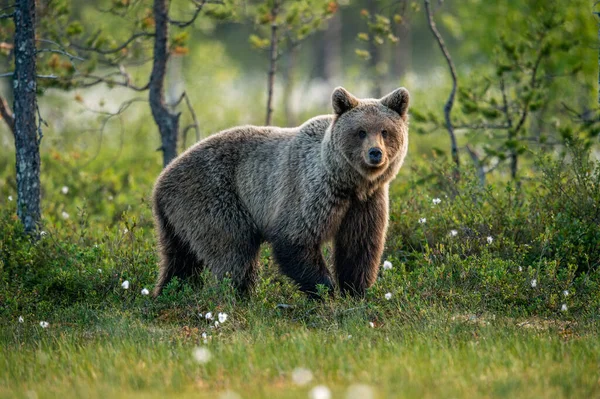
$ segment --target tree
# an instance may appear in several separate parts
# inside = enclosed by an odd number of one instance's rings
[[[362,18],[366,21],[366,31],[361,32],[357,35],[358,40],[366,44],[366,49],[362,48],[357,48],[355,52],[358,57],[367,63],[367,67],[372,83],[372,96],[378,98],[382,96],[384,90],[383,86],[390,70],[389,53],[385,52],[383,46],[386,42],[396,44],[400,41],[395,32],[404,19],[403,17],[407,12],[407,0],[390,1],[386,0],[367,0],[367,9],[362,9],[360,13]],[[397,79],[396,75],[393,79]]]
[[[35,0],[17,0],[13,15],[15,29],[14,48],[15,68],[13,74],[14,102],[14,132],[16,152],[16,175],[18,200],[17,205],[17,213],[24,226],[25,232],[31,234],[36,231],[40,218],[40,161],[39,144],[42,137],[41,130],[36,124],[37,105],[36,94],[37,85],[36,72],[36,34],[35,29],[36,7]]]
[[[222,0],[190,0],[191,9],[187,18],[180,20],[171,17],[169,12],[170,0],[153,0],[151,11],[145,1],[129,2],[116,1],[107,11],[122,16],[129,16],[128,20],[133,20],[133,32],[118,44],[106,45],[114,41],[98,32],[87,35],[87,45],[77,43],[71,44],[89,57],[100,57],[102,64],[115,70],[102,76],[87,73],[79,75],[81,87],[89,87],[96,84],[119,85],[138,92],[149,91],[149,102],[152,115],[159,130],[161,141],[160,149],[163,154],[163,167],[167,166],[177,155],[177,144],[180,131],[179,123],[181,112],[173,110],[184,100],[194,120],[194,126],[198,133],[198,122],[185,91],[175,103],[168,104],[165,98],[165,81],[170,57],[174,53],[181,55],[187,54],[186,42],[188,37],[185,31],[174,36],[170,36],[170,27],[185,29],[193,25],[202,11],[206,11],[215,18],[223,18],[224,15],[212,9],[205,10],[207,5],[223,5]],[[138,65],[148,59],[148,52],[141,43],[152,43],[151,61],[152,65],[150,75],[146,84],[136,85],[127,71],[126,62]],[[185,133],[191,126],[184,128]]]
[[[293,2],[285,2],[281,0],[266,0],[251,8],[250,14],[255,20],[257,26],[264,31],[250,36],[250,44],[259,49],[268,49],[269,63],[267,85],[267,99],[265,124],[269,126],[272,122],[274,89],[278,63],[282,53],[296,48],[303,41],[322,26],[338,9],[338,2],[327,0],[304,0]],[[268,32],[264,32],[265,27],[269,27]],[[291,93],[291,85],[286,90]]]
[[[457,89],[457,75],[455,67],[451,57],[442,37],[437,28],[433,18],[430,2],[429,0],[424,0],[425,10],[430,29],[445,59],[449,69],[452,81],[452,88],[448,98],[444,106],[444,116],[446,129],[447,129],[451,144],[451,153],[453,161],[456,166],[457,173],[460,166],[460,160],[458,152],[458,146],[454,130],[454,126],[451,118],[451,114]]]
[[[469,76],[462,84],[460,65],[455,66],[433,21],[429,0],[424,0],[432,31],[445,57],[452,79],[451,95],[445,105],[443,123],[435,115],[423,113],[413,108],[412,112],[413,120],[422,123],[414,129],[424,133],[423,126],[429,124],[434,129],[444,127],[450,133],[452,159],[458,166],[460,150],[467,152],[478,172],[481,184],[485,184],[487,173],[506,167],[512,180],[519,180],[519,166],[523,158],[535,148],[542,150],[552,150],[573,139],[575,130],[592,138],[598,136],[598,125],[589,118],[589,101],[582,97],[580,89],[592,91],[590,83],[582,79],[572,79],[586,70],[584,50],[590,43],[589,30],[574,22],[582,19],[581,7],[565,7],[558,1],[527,0],[523,2],[473,3],[459,3],[448,13],[440,17],[446,28],[446,33],[455,38],[476,37],[478,45],[474,47],[466,45],[462,47],[461,59],[470,67]],[[457,132],[462,133],[463,146],[458,143]],[[557,115],[570,116],[559,121]],[[482,16],[473,20],[473,14]]]
[[[149,98],[151,111],[154,119],[159,129],[161,138],[163,157],[163,167],[166,167],[177,155],[177,141],[179,129],[179,121],[180,113],[175,113],[169,110],[165,101],[164,94],[164,87],[167,64],[169,56],[168,45],[168,35],[169,19],[168,14],[169,0],[154,0],[153,11],[155,27],[154,42],[153,62],[149,85]]]

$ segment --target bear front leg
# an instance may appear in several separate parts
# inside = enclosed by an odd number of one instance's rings
[[[273,243],[273,250],[275,258],[280,267],[281,271],[296,282],[301,290],[313,298],[318,298],[317,291],[317,285],[321,284],[328,288],[330,294],[333,293],[333,285],[331,277],[321,253],[319,245],[301,245],[283,241]]]
[[[343,293],[358,296],[364,295],[365,291],[375,282],[379,268],[380,260],[383,252],[388,220],[388,199],[387,186],[375,193],[365,201],[353,200],[345,216],[335,237],[334,248],[334,258],[336,275],[340,289]]]

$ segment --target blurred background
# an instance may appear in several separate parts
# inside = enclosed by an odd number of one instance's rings
[[[169,18],[182,21],[190,19],[200,3],[204,8],[189,27],[169,26],[169,57],[165,82],[165,102],[174,113],[181,112],[178,151],[219,130],[241,124],[264,124],[269,90],[268,75],[271,65],[272,22],[278,25],[271,123],[282,126],[296,126],[312,116],[331,112],[330,92],[340,84],[359,97],[379,97],[401,85],[412,93],[411,146],[407,163],[433,156],[451,157],[451,146],[442,111],[452,88],[451,72],[428,23],[423,1],[285,1],[196,3],[190,0],[177,0],[170,3]],[[556,151],[566,138],[576,136],[596,143],[597,125],[596,71],[598,62],[597,21],[590,2],[581,0],[564,3],[556,1],[435,1],[431,5],[431,14],[456,69],[458,87],[451,115],[461,162],[503,174],[511,174],[510,155],[519,152],[526,159],[530,150]],[[148,82],[152,66],[152,37],[138,37],[116,53],[103,53],[119,47],[137,32],[153,32],[152,2],[137,0],[85,1],[38,1],[38,36],[51,40],[77,59],[56,52],[38,53],[38,73],[57,77],[38,81],[40,114],[47,125],[43,127],[42,156],[67,157],[75,174],[105,168],[110,164],[143,161],[157,174],[161,169],[160,136],[147,102],[148,92],[122,87],[125,81],[142,88]],[[12,133],[4,123],[0,127],[0,139],[5,150],[0,159],[0,170],[14,170]],[[12,69],[11,35],[14,29],[9,21],[3,21],[2,33],[5,71]],[[11,80],[4,78],[1,93],[12,106]],[[525,110],[527,114],[520,130],[512,134],[505,125],[510,118],[514,129]],[[12,182],[2,179],[0,190],[6,193]],[[59,49],[50,42],[40,42],[38,47]],[[89,76],[106,77],[106,84]],[[184,91],[188,98],[176,104]],[[527,164],[518,172],[527,174]],[[536,61],[539,65],[532,79]],[[279,10],[273,19],[274,6]]]

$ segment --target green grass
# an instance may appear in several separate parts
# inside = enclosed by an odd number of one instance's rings
[[[309,309],[279,309],[252,300],[230,311],[229,320],[217,329],[210,329],[204,320],[198,319],[184,325],[179,323],[163,324],[146,321],[127,312],[100,313],[87,309],[94,321],[85,325],[54,322],[46,330],[37,326],[37,321],[27,320],[22,324],[13,321],[1,329],[0,397],[28,397],[33,390],[40,397],[126,397],[137,395],[144,397],[215,397],[228,389],[244,397],[287,398],[306,397],[313,386],[323,384],[330,388],[334,397],[343,397],[352,384],[367,384],[380,397],[596,397],[600,392],[598,381],[598,364],[600,345],[595,326],[541,319],[518,320],[488,315],[479,316],[455,313],[447,309],[402,312],[399,308],[369,328],[368,302],[347,309],[347,301],[335,301],[323,304],[304,303]],[[193,357],[194,348],[202,344],[202,331],[208,331],[210,338],[206,345],[213,357],[205,364],[198,364]],[[315,378],[305,386],[294,385],[291,375],[297,367],[309,368]]]

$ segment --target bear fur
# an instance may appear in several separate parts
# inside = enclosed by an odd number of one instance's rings
[[[160,272],[154,295],[159,295],[164,286],[174,277],[188,278],[207,268],[219,278],[228,276],[241,291],[251,289],[257,277],[260,244],[268,241],[282,273],[293,279],[302,291],[315,296],[317,284],[321,284],[333,291],[333,280],[322,256],[321,244],[332,240],[334,245],[334,273],[340,291],[360,296],[375,282],[384,245],[388,220],[388,188],[403,163],[408,147],[408,90],[400,88],[381,99],[358,99],[341,87],[335,89],[332,95],[333,115],[318,116],[295,128],[242,126],[223,131],[199,142],[169,164],[158,177],[153,194],[153,209],[160,247]]]

